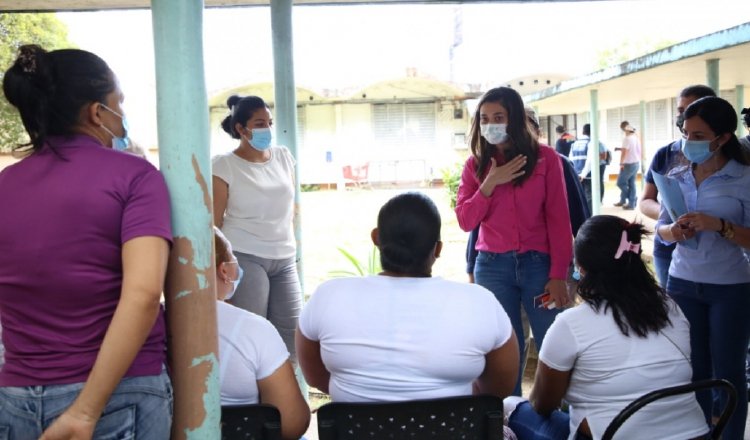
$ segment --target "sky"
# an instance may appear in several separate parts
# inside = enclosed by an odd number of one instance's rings
[[[297,85],[317,91],[358,88],[376,82],[405,76],[407,68],[414,68],[422,75],[463,84],[501,84],[521,76],[550,73],[576,76],[594,71],[600,50],[615,48],[626,42],[660,41],[667,40],[679,42],[750,21],[750,0],[614,0],[600,2],[408,5],[295,6],[293,12],[295,73]],[[118,77],[126,97],[125,107],[134,139],[147,146],[156,145],[155,80],[151,17],[149,10],[59,13],[58,17],[68,25],[70,40],[80,48],[94,52],[106,60]],[[270,8],[266,7],[206,9],[204,16],[204,63],[208,93],[249,83],[273,81],[273,71]],[[453,52],[453,64],[450,54],[456,39],[455,24],[459,18],[461,43]]]

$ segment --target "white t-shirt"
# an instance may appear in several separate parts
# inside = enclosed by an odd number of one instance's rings
[[[270,259],[280,259],[292,257],[296,254],[296,245],[292,223],[294,208],[294,183],[293,179],[295,162],[288,150],[281,146],[274,146],[270,148],[271,157],[267,162],[261,163],[250,162],[230,152],[213,158],[212,163],[212,173],[228,184],[229,190],[227,205],[222,230],[236,251]]]
[[[221,405],[238,405],[259,403],[259,395],[256,381],[270,377],[289,357],[289,353],[277,331],[270,322],[259,316],[221,301],[217,301],[217,313],[219,344],[220,389]]]
[[[685,384],[691,382],[689,323],[675,303],[670,301],[669,317],[672,323],[657,334],[652,333],[646,338],[636,337],[632,331],[630,337],[624,336],[615,322],[610,310],[603,314],[603,305],[598,314],[589,304],[583,304],[558,314],[547,333],[538,359],[557,371],[572,371],[571,379],[565,398],[570,404],[570,439],[574,439],[580,422],[586,418],[595,439],[600,438],[613,418],[628,404],[642,395],[661,388]],[[636,412],[617,432],[615,439],[632,439],[645,437],[663,440],[683,440],[700,436],[708,431],[703,414],[694,395],[682,395],[656,401]]]
[[[512,334],[512,327],[507,315],[491,292],[477,285],[449,281],[438,278],[403,278],[384,276],[371,276],[363,278],[342,278],[325,282],[315,292],[304,308],[299,320],[300,331],[308,339],[320,342],[323,363],[331,374],[329,389],[332,400],[340,402],[398,401],[472,394],[472,382],[484,371],[486,354],[506,343]]]
[[[641,145],[637,135],[634,133],[624,136],[622,144],[622,148],[627,149],[623,158],[622,162],[623,164],[640,163],[641,157]]]

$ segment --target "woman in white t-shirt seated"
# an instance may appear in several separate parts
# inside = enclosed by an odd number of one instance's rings
[[[259,316],[224,302],[232,296],[242,277],[242,270],[232,252],[231,245],[218,228],[214,228],[217,289],[217,313],[219,344],[220,388],[221,406],[232,406],[262,403],[272,405],[279,409],[281,416],[282,439],[299,439],[307,429],[310,419],[310,410],[299,389],[289,358],[289,354],[279,334],[269,321]]]
[[[296,335],[299,362],[308,384],[330,394],[333,401],[350,402],[399,401],[487,393],[504,398],[512,392],[516,382],[519,356],[517,341],[508,317],[491,292],[478,285],[454,282],[431,276],[431,269],[442,248],[440,237],[441,220],[436,207],[430,199],[420,193],[406,193],[393,197],[380,210],[376,227],[371,234],[374,244],[379,248],[383,272],[376,276],[335,279],[321,284],[303,309]]]
[[[509,424],[520,440],[557,439],[600,439],[613,418],[629,403],[641,396],[657,389],[689,383],[691,379],[689,324],[677,305],[662,290],[640,257],[642,237],[647,233],[641,224],[634,224],[615,216],[596,216],[584,223],[575,239],[575,257],[582,276],[577,290],[584,303],[559,314],[548,332],[540,353],[535,382],[528,402],[521,403],[510,416]],[[709,431],[694,393],[659,400],[643,408],[623,424],[614,438],[627,439],[648,438],[664,440],[683,440],[701,437]],[[557,410],[563,397],[569,405],[569,415]]]

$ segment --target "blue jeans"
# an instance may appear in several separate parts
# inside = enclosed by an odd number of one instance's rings
[[[526,352],[525,340],[521,317],[521,304],[525,309],[538,351],[540,349],[547,331],[557,315],[562,309],[550,309],[534,307],[534,297],[543,293],[545,286],[549,279],[550,259],[549,255],[541,252],[533,251],[522,253],[514,252],[496,253],[480,251],[476,261],[475,270],[475,282],[491,291],[498,300],[508,315],[519,342],[520,356],[519,376],[514,391],[514,395],[521,396],[522,367]]]
[[[161,375],[124,378],[111,396],[96,426],[93,439],[117,439],[162,440],[170,438],[173,406],[172,386],[165,370]],[[0,387],[0,439],[22,440],[39,438],[44,430],[50,426],[74,401],[83,387],[83,383],[61,385],[14,387]]]
[[[743,392],[746,388],[745,363],[750,335],[750,283],[727,285],[697,283],[669,276],[667,286],[667,291],[680,307],[690,324],[691,356],[694,381],[712,378],[720,378],[729,380],[738,391],[738,401],[736,409],[721,437],[726,440],[743,439],[748,403]],[[712,415],[712,394],[709,390],[697,393],[698,400],[709,422]],[[718,403],[722,409],[726,399],[722,396]]]
[[[653,260],[655,272],[655,275],[660,286],[664,289],[666,289],[667,284],[669,267],[671,263],[671,257],[661,257],[653,254]]]
[[[635,179],[637,174],[639,163],[631,163],[624,165],[619,174],[617,180],[617,185],[621,190],[619,202],[631,208],[634,208],[637,202]]]
[[[570,419],[568,414],[558,410],[553,411],[549,417],[545,417],[539,414],[532,408],[531,404],[527,402],[520,403],[510,416],[508,421],[508,425],[515,434],[519,440],[564,440],[568,438],[570,431]],[[582,434],[578,433],[575,440],[585,440],[590,439]]]

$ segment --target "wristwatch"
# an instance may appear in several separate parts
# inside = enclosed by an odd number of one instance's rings
[[[734,238],[734,229],[732,224],[728,222],[723,219],[720,219],[722,224],[722,227],[719,233],[722,237],[726,239],[730,239]]]

